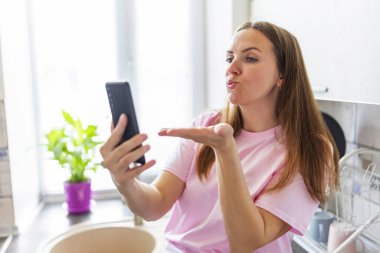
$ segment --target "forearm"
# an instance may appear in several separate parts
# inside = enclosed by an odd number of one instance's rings
[[[134,179],[133,181],[126,186],[117,185],[118,190],[123,196],[125,202],[131,211],[135,214],[149,221],[158,219],[162,217],[167,211],[164,206],[163,199],[159,191],[155,187]]]
[[[265,241],[265,226],[264,221],[258,209],[254,204],[248,190],[241,167],[240,160],[234,144],[229,152],[220,152],[216,151],[216,156],[218,171],[219,190],[221,206],[224,218],[225,227],[227,234],[230,246],[232,252],[250,252],[264,245]]]
[[[255,249],[261,247],[286,233],[291,228],[288,224],[268,211],[258,208],[254,203],[249,193],[242,170],[235,140],[233,136],[233,128],[229,125],[225,123],[221,123],[214,126],[200,128],[180,129],[166,129],[161,131],[159,135],[166,136],[175,136],[190,139],[196,142],[212,147],[215,153],[218,178],[218,186],[221,208],[229,243],[233,252],[251,252]]]

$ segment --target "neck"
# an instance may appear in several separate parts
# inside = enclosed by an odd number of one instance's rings
[[[267,130],[273,128],[278,125],[278,122],[275,113],[274,105],[272,106],[267,105],[265,106],[255,106],[251,105],[250,107],[240,106],[241,111],[244,124],[243,125],[243,129],[250,132],[259,132]]]

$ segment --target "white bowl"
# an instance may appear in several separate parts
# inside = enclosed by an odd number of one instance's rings
[[[121,222],[117,223],[105,223],[77,225],[65,232],[58,235],[43,243],[36,252],[41,253],[104,253],[110,252],[115,253],[150,253],[154,250],[156,242],[153,236],[145,230],[137,227],[132,227],[125,222]]]

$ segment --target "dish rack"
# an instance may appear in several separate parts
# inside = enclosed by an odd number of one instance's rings
[[[353,151],[342,157],[339,162],[340,172],[340,188],[335,194],[333,203],[335,214],[338,220],[344,222],[349,226],[356,228],[365,237],[374,242],[380,243],[380,160],[380,152],[365,148],[361,148]]]

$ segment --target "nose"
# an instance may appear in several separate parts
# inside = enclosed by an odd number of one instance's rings
[[[235,76],[240,74],[241,73],[241,69],[236,59],[236,57],[228,66],[226,70],[226,76],[232,75]]]

